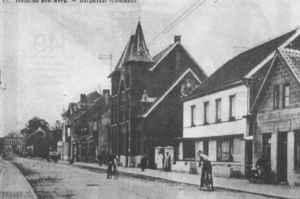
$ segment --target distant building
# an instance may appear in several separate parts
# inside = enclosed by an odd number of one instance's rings
[[[148,153],[150,167],[155,167],[155,147],[159,146],[166,147],[174,144],[173,138],[182,136],[182,103],[180,103],[181,96],[186,95],[202,83],[206,78],[206,74],[186,50],[181,43],[181,36],[175,36],[174,43],[170,45],[153,57],[150,54],[145,42],[144,35],[139,21],[135,34],[131,36],[115,69],[110,75],[112,86],[112,94],[111,117],[110,152],[116,153],[120,157],[120,161],[123,166],[139,166],[141,155]]]
[[[102,96],[96,91],[87,95],[81,94],[79,103],[70,103],[67,110],[61,114],[64,120],[63,127],[63,141],[66,140],[62,144],[63,151],[62,158],[66,160],[71,160],[77,161],[82,159],[82,157],[87,157],[89,148],[83,152],[79,150],[79,144],[81,144],[81,140],[84,139],[83,144],[91,143],[84,138],[89,136],[89,128],[88,123],[85,117],[82,117],[89,107],[91,107],[97,99]]]
[[[4,151],[4,138],[2,137],[0,137],[0,153]]]
[[[22,135],[14,132],[11,132],[3,138],[4,146],[4,150],[6,153],[21,154],[24,150],[25,152],[24,145],[24,139]]]

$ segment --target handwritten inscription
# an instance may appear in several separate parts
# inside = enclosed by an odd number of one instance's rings
[[[258,114],[257,118],[258,122],[276,121],[277,120],[289,119],[293,118],[300,117],[300,110],[298,107],[297,109],[283,110],[275,112],[273,112],[262,114]]]

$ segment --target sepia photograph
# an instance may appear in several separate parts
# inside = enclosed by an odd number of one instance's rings
[[[200,198],[217,199],[265,199],[269,198],[288,199],[300,199],[300,0],[0,0],[0,199],[196,199]]]

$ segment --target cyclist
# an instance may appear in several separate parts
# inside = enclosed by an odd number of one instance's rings
[[[112,166],[114,170],[115,173],[116,171],[116,166],[117,168],[118,159],[117,157],[113,152],[110,156],[109,154],[108,161],[108,167],[107,174],[109,174],[109,172],[112,172]],[[109,175],[106,177],[109,178]]]
[[[262,155],[261,155],[256,162],[255,167],[256,167],[258,171],[258,175],[261,177],[263,177],[263,175],[265,171],[266,168],[267,170],[267,164],[268,166],[267,162]]]
[[[204,187],[204,183],[205,175],[206,173],[210,175],[211,180],[212,190],[214,190],[212,176],[212,166],[210,161],[207,155],[203,154],[203,153],[200,149],[198,152],[199,157],[200,155],[199,167],[201,167],[201,162],[203,162],[202,172],[201,175],[200,184],[200,188]]]

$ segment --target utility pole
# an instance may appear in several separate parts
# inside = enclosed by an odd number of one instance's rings
[[[112,71],[112,61],[113,57],[112,54],[106,55],[108,54],[100,54],[98,58],[101,60],[106,59],[106,60],[109,59],[110,61],[110,71]]]

